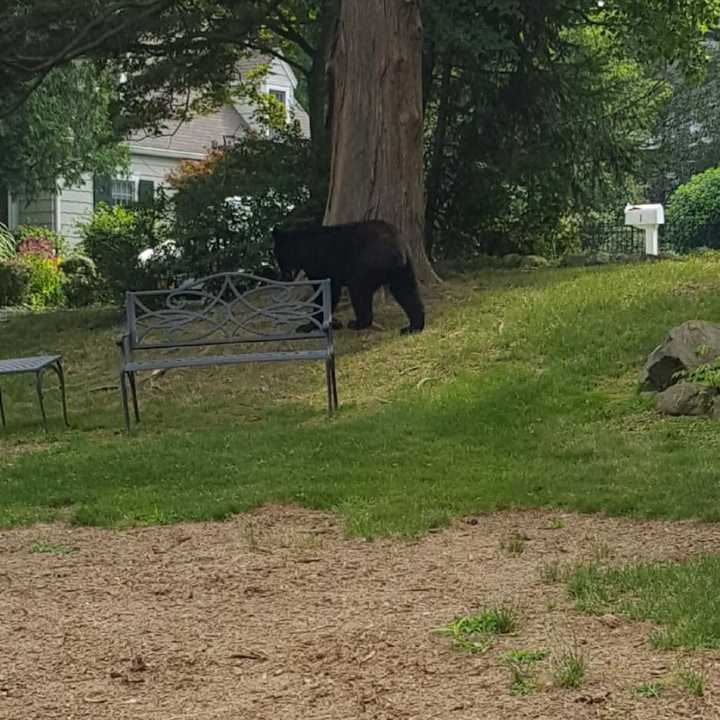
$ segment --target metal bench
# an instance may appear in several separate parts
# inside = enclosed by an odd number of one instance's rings
[[[118,342],[121,352],[120,385],[126,428],[131,429],[129,402],[131,396],[136,422],[140,420],[137,392],[136,372],[266,362],[324,361],[326,370],[328,413],[338,407],[332,325],[331,287],[329,280],[290,282],[273,281],[242,273],[223,273],[188,282],[177,289],[126,293],[126,332]]]

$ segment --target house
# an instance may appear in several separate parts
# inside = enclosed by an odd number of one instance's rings
[[[132,135],[127,142],[130,158],[128,174],[110,178],[87,176],[81,186],[67,187],[59,180],[57,192],[28,201],[15,197],[9,192],[0,192],[0,221],[12,229],[20,225],[43,225],[62,235],[73,245],[80,241],[79,223],[87,222],[98,202],[105,202],[111,205],[135,202],[152,196],[156,188],[167,185],[167,177],[186,160],[202,160],[213,146],[223,146],[228,140],[238,137],[254,126],[253,109],[247,102],[239,101],[234,104],[224,106],[210,114],[168,127],[166,134],[160,136]],[[295,98],[298,81],[292,69],[283,61],[273,58],[252,57],[239,63],[238,69],[240,77],[266,63],[271,66],[264,78],[260,90],[273,95],[284,104],[289,115],[297,119],[304,134],[309,137],[309,117]]]

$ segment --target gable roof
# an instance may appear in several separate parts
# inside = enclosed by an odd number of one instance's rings
[[[236,137],[253,127],[253,107],[245,100],[241,99],[233,104],[228,104],[209,114],[195,117],[190,120],[169,122],[167,127],[161,135],[153,136],[142,133],[133,133],[128,140],[131,151],[137,153],[160,154],[179,158],[196,159],[204,157],[213,146],[222,146],[228,138]],[[256,55],[240,60],[237,65],[238,75],[241,79],[261,65],[270,65],[270,70],[265,81],[268,86],[287,87],[292,100],[289,110],[291,116],[299,122],[302,133],[305,137],[310,137],[310,123],[308,114],[294,98],[294,92],[298,84],[297,78],[289,65],[280,59],[267,55]]]

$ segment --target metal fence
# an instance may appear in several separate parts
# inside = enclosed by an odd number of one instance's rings
[[[588,220],[580,227],[579,232],[582,251],[598,252],[602,251],[611,254],[641,254],[645,252],[645,233],[641,229],[625,225],[624,216],[620,216],[616,218],[608,219]]]

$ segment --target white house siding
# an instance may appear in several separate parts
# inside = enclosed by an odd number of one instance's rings
[[[166,186],[168,175],[179,168],[183,161],[183,158],[167,157],[159,157],[148,154],[143,154],[132,152],[130,160],[130,175],[135,181],[148,180],[153,182],[156,188],[161,185]]]
[[[163,135],[156,137],[148,137],[138,134],[132,136],[129,142],[133,146],[163,150],[191,157],[195,154],[204,154],[215,145],[223,146],[224,138],[231,138],[241,135],[247,126],[234,107],[227,105],[215,112],[205,116],[200,116],[184,123],[170,122]]]
[[[61,220],[61,234],[68,240],[71,245],[77,245],[81,240],[79,224],[87,222],[92,214],[94,201],[93,188],[93,180],[91,175],[87,175],[82,185],[71,187],[63,187],[60,198]]]

